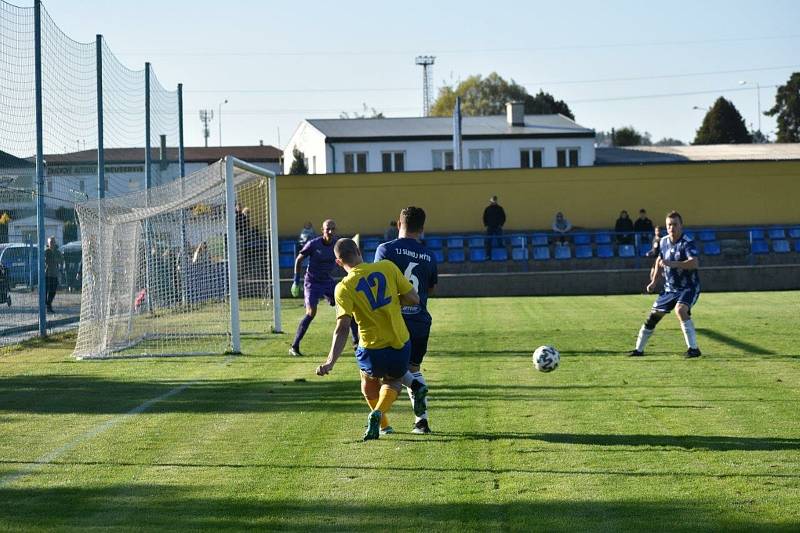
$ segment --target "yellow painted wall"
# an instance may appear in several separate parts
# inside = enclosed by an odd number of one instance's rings
[[[562,169],[516,169],[481,171],[418,172],[395,174],[349,174],[278,177],[278,199],[279,231],[282,236],[297,235],[307,219],[318,229],[324,218],[335,218],[341,234],[382,234],[390,219],[395,219],[403,206],[412,205],[423,207],[428,214],[427,233],[483,231],[482,213],[491,195],[496,194],[507,215],[506,231],[550,228],[555,211],[562,210],[576,228],[612,229],[620,210],[626,209],[634,219],[643,206],[657,224],[670,209],[678,209],[688,226],[711,226],[757,224],[800,224],[800,161],[593,167]]]

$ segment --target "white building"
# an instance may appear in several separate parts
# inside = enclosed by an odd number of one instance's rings
[[[284,150],[284,173],[289,174],[295,148],[303,152],[310,174],[443,170],[453,168],[453,119],[449,117],[420,117],[411,118],[337,119],[307,119],[300,124]],[[506,116],[463,117],[462,122],[463,169],[494,168],[523,168],[589,166],[594,165],[595,151],[594,144],[595,132],[562,115],[524,115],[523,103],[508,103]]]

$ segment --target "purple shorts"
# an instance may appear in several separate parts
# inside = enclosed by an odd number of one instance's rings
[[[326,298],[331,306],[335,306],[334,293],[336,283],[333,279],[320,282],[318,281],[310,281],[306,279],[304,282],[304,302],[306,308],[312,307],[316,307],[319,300],[323,298]]]

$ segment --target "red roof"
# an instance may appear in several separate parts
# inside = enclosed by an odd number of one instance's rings
[[[228,155],[250,162],[279,162],[282,155],[282,151],[270,145],[255,145],[252,146],[196,147],[186,147],[184,151],[185,155],[185,162],[214,162]],[[44,158],[48,165],[77,163],[82,164],[95,164],[97,160],[97,151],[94,149],[75,152],[56,154],[46,154]],[[145,150],[142,146],[138,148],[105,148],[105,163],[121,163],[144,162]],[[167,147],[167,161],[178,161],[178,149],[174,147]],[[159,148],[151,148],[152,162],[159,162]]]

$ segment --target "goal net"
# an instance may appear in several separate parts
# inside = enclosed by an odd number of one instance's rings
[[[277,235],[276,189],[275,174],[230,156],[184,178],[159,187],[122,196],[89,201],[78,206],[83,258],[81,314],[75,356],[82,359],[93,358],[225,353],[241,351],[241,335],[261,335],[281,331]]]

